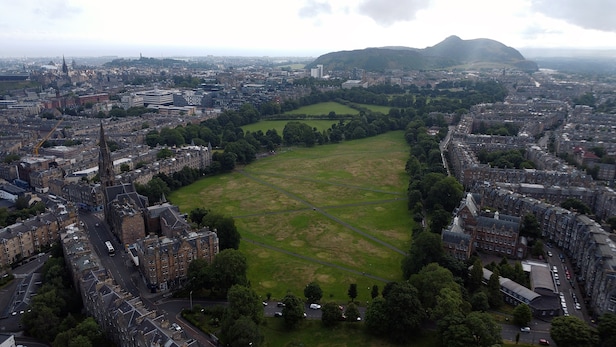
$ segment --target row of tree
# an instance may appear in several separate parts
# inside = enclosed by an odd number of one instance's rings
[[[82,302],[79,295],[74,290],[63,256],[61,247],[57,244],[52,248],[51,255],[42,268],[43,284],[35,296],[31,298],[28,311],[23,314],[21,320],[27,335],[45,341],[53,341],[53,346],[68,347],[80,347],[111,345],[110,341],[106,339],[96,321],[91,317],[79,320],[75,317],[81,317]]]

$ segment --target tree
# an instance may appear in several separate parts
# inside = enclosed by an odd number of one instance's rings
[[[223,216],[222,214],[209,212],[202,218],[202,225],[209,226],[213,230],[215,230],[219,240],[219,248],[221,251],[227,249],[238,249],[240,244],[241,236],[238,231],[233,218]]]
[[[210,289],[212,285],[210,269],[210,265],[207,260],[201,258],[197,258],[190,262],[187,272],[187,278],[191,279],[190,283],[190,287],[195,290],[204,289]]]
[[[18,197],[17,197],[15,201],[15,208],[18,210],[24,210],[29,208],[30,206],[29,207],[30,196],[28,195],[22,195]]]
[[[550,331],[550,336],[558,346],[563,347],[588,347],[593,346],[593,341],[590,327],[584,322],[578,318],[573,316],[560,316],[562,317],[557,317],[552,320]]]
[[[89,340],[87,336],[79,335],[78,335],[69,340],[68,347],[92,347],[93,345],[91,341]]]
[[[448,288],[454,291],[460,291],[460,287],[454,280],[452,273],[448,270],[435,263],[430,263],[423,268],[420,272],[411,276],[409,280],[410,284],[416,288],[419,294],[419,299],[421,302],[423,307],[429,312],[437,305],[437,296],[443,288]]]
[[[360,314],[359,310],[356,304],[352,302],[353,303],[348,304],[345,311],[346,320],[350,322],[356,322],[361,317]]]
[[[53,341],[57,333],[57,328],[60,323],[58,316],[53,312],[52,308],[41,305],[36,305],[31,311],[24,314],[22,318],[23,323],[26,328],[28,335],[45,341]]]
[[[189,212],[189,217],[190,221],[191,221],[199,226],[202,226],[202,222],[204,217],[210,212],[209,210],[201,207],[199,207],[194,209]]]
[[[458,313],[453,313],[450,315],[445,316],[437,322],[437,324],[440,340],[442,346],[455,347],[466,347],[475,345],[475,342],[473,338],[472,333],[465,323],[465,315]]]
[[[321,317],[322,323],[325,327],[332,327],[337,325],[342,315],[342,313],[339,308],[338,304],[332,301],[324,304],[321,309],[322,313]]]
[[[523,216],[522,224],[520,230],[520,235],[534,238],[538,238],[541,234],[540,230],[540,226],[535,215],[531,213],[529,213]]]
[[[158,160],[169,158],[173,156],[173,152],[168,148],[163,148],[157,152],[157,159],[160,159]]]
[[[18,161],[21,159],[20,155],[15,153],[11,153],[4,157],[3,162],[3,163],[10,164],[14,162]]]
[[[235,347],[241,347],[250,346],[257,347],[263,342],[263,336],[260,332],[259,327],[253,320],[245,316],[241,316],[236,320],[232,324],[229,328],[225,340],[228,346]]]
[[[545,255],[544,254],[544,245],[542,241],[540,240],[536,240],[533,245],[531,249],[531,253],[532,255],[537,257]]]
[[[430,224],[430,232],[436,233],[440,235],[441,231],[447,227],[450,222],[451,218],[451,213],[446,211],[441,208],[435,208],[431,215]]]
[[[502,341],[500,325],[496,323],[490,314],[479,312],[472,312],[466,316],[455,312],[450,315],[444,317],[437,323],[439,334],[441,338],[441,345],[446,346],[458,347],[473,346],[486,346],[500,345]]]
[[[500,307],[503,303],[503,298],[502,294],[500,290],[500,280],[499,282],[500,274],[498,268],[495,268],[487,283],[487,291],[488,299],[491,308],[495,309]]]
[[[605,347],[610,346],[616,346],[616,314],[612,313],[605,313],[599,317],[597,330],[599,335],[600,345]]]
[[[377,297],[378,297],[379,293],[378,285],[373,285],[372,287],[371,294],[371,298],[374,299]]]
[[[233,285],[229,290],[227,296],[228,305],[227,310],[229,316],[234,320],[238,319],[241,316],[245,316],[253,320],[256,325],[260,324],[263,318],[263,306],[259,297],[252,289],[241,285]]]
[[[431,318],[437,321],[451,314],[458,314],[465,315],[469,312],[471,308],[469,303],[465,301],[459,289],[455,289],[444,287],[440,291],[436,298],[436,304],[431,314]]]
[[[304,289],[304,295],[306,298],[308,303],[317,303],[321,300],[323,293],[323,292],[319,285],[315,282],[310,282]]]
[[[378,336],[385,336],[388,332],[388,320],[386,302],[383,297],[376,297],[368,307],[366,311],[365,318],[365,326],[367,331],[371,334]]]
[[[219,293],[222,296],[226,296],[229,289],[236,284],[245,285],[248,283],[246,275],[247,267],[246,257],[239,251],[232,249],[225,249],[216,255],[211,265],[211,278],[213,286]]]
[[[481,312],[472,312],[465,318],[465,324],[469,329],[472,334],[475,346],[491,346],[499,344],[502,344],[501,327],[490,314]]]
[[[468,283],[469,291],[474,292],[480,288],[482,284],[483,278],[483,266],[481,261],[478,257],[475,261],[470,271]]]
[[[348,295],[352,302],[354,301],[358,294],[357,291],[357,284],[353,283],[349,285],[348,291]]]
[[[438,263],[444,255],[444,251],[442,247],[442,243],[440,235],[426,231],[421,231],[414,238],[408,255],[403,262],[403,268],[404,278],[408,279],[413,274],[418,272],[426,265],[433,262]]]
[[[511,279],[520,284],[527,287],[530,287],[526,274],[523,270],[523,268],[520,261],[516,261],[514,265],[513,276]]]
[[[458,205],[464,194],[463,186],[452,176],[447,176],[439,181],[430,188],[427,195],[426,204],[426,208],[432,209],[437,204],[442,205],[445,211],[452,212]]]
[[[488,298],[484,291],[479,291],[474,294],[473,294],[471,298],[471,302],[472,310],[475,311],[484,312],[488,311],[490,307],[489,303]]]
[[[285,305],[282,310],[283,318],[286,326],[291,329],[295,328],[302,320],[304,316],[304,304],[300,298],[294,295],[289,293],[283,298],[282,303]]]
[[[526,326],[531,321],[532,317],[532,312],[530,308],[527,304],[518,304],[513,311],[513,322],[519,326]]]
[[[425,316],[425,311],[422,306],[418,296],[417,289],[407,282],[403,282],[394,285],[389,292],[386,298],[385,309],[385,313],[387,317],[387,331],[392,341],[397,342],[406,342],[408,338],[418,331],[421,323]]]
[[[592,211],[591,210],[588,206],[579,200],[578,200],[574,198],[570,198],[561,203],[561,207],[572,211],[578,212],[582,214],[588,214]]]

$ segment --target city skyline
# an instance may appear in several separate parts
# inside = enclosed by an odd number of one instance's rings
[[[146,56],[157,57],[222,55],[245,56],[305,56],[314,57],[333,51],[361,49],[372,47],[398,46],[421,48],[435,45],[453,34],[465,39],[488,38],[519,50],[543,48],[616,50],[616,4],[607,0],[593,0],[582,2],[571,0],[513,0],[506,2],[483,0],[458,1],[450,0],[286,0],[265,0],[258,2],[246,0],[233,0],[215,3],[179,0],[163,5],[139,0],[95,2],[80,0],[22,1],[0,0],[0,43],[3,47],[0,58],[47,56]]]

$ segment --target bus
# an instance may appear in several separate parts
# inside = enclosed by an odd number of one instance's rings
[[[106,241],[105,244],[108,250],[109,257],[110,256],[114,256],[115,254],[115,250],[110,241]]]

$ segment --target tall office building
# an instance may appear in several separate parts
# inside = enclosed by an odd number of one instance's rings
[[[319,79],[322,79],[323,77],[323,65],[319,64],[314,68],[311,69],[311,74],[310,72],[311,77]]]

